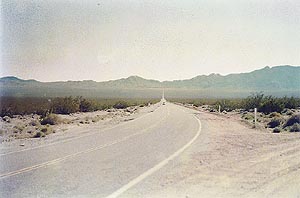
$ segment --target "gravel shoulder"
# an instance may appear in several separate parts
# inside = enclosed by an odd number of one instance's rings
[[[185,109],[197,115],[202,123],[202,128],[201,135],[193,145],[178,158],[157,173],[128,191],[123,197],[201,197],[296,197],[300,196],[300,133],[273,133],[264,129],[254,129],[249,125],[242,122],[237,116],[223,115],[219,115],[202,111]]]

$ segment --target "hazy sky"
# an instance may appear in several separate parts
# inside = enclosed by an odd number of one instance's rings
[[[1,0],[1,60],[0,76],[14,75],[21,78],[45,81],[90,79],[100,81],[138,75],[143,77],[161,80],[182,79],[190,78],[201,74],[218,73],[223,74],[245,72],[266,66],[283,65],[300,65],[300,0],[172,0],[168,1],[158,0],[92,0],[88,1],[62,0]]]

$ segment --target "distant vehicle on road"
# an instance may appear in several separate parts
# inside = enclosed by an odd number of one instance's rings
[[[162,105],[165,105],[166,103],[166,101],[164,97],[164,89],[163,91],[162,97],[161,102],[162,100]]]

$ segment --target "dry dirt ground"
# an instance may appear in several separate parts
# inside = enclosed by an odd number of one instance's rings
[[[264,197],[291,197],[296,198],[300,197],[300,133],[272,133],[268,130],[261,130],[253,129],[241,121],[238,116],[223,115],[219,115],[202,111],[196,115],[201,119],[202,127],[201,135],[195,143],[177,160],[170,164],[153,177],[147,181],[128,192],[125,197],[136,197],[140,196],[147,197],[202,197],[253,197],[257,198]],[[145,195],[144,191],[148,191]]]

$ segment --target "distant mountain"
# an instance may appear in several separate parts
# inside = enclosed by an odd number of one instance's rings
[[[137,76],[130,76],[130,77],[117,80],[113,80],[104,82],[100,82],[99,85],[101,85],[105,87],[110,87],[127,88],[153,88],[162,87],[162,83],[159,81],[155,80],[151,80],[145,79],[141,77]]]
[[[156,80],[151,80],[136,76],[115,80],[100,82],[90,80],[80,81],[41,82],[34,80],[23,80],[13,76],[0,78],[0,96],[43,96],[48,97],[72,95],[80,95],[90,97],[159,97],[162,89],[166,89],[166,97],[181,97],[243,97],[253,92],[263,91],[275,95],[291,95],[300,96],[300,66],[277,66],[272,68],[268,67],[247,73],[231,74],[223,76],[219,74],[201,75],[195,77],[191,79],[182,80],[166,81],[161,82]]]
[[[8,76],[6,77],[0,78],[0,82],[3,83],[10,83],[25,82],[38,82],[38,81],[31,79],[30,80],[26,80],[20,79],[14,76]]]
[[[286,66],[271,67],[273,68],[268,67],[248,73],[235,74],[231,74],[224,76],[218,74],[202,75],[188,80],[176,81],[169,81],[163,82],[165,87],[191,88],[212,89],[232,89],[236,90],[242,89],[259,90],[264,91],[272,89],[280,89],[284,90],[289,89],[293,89],[300,90],[300,67]]]

